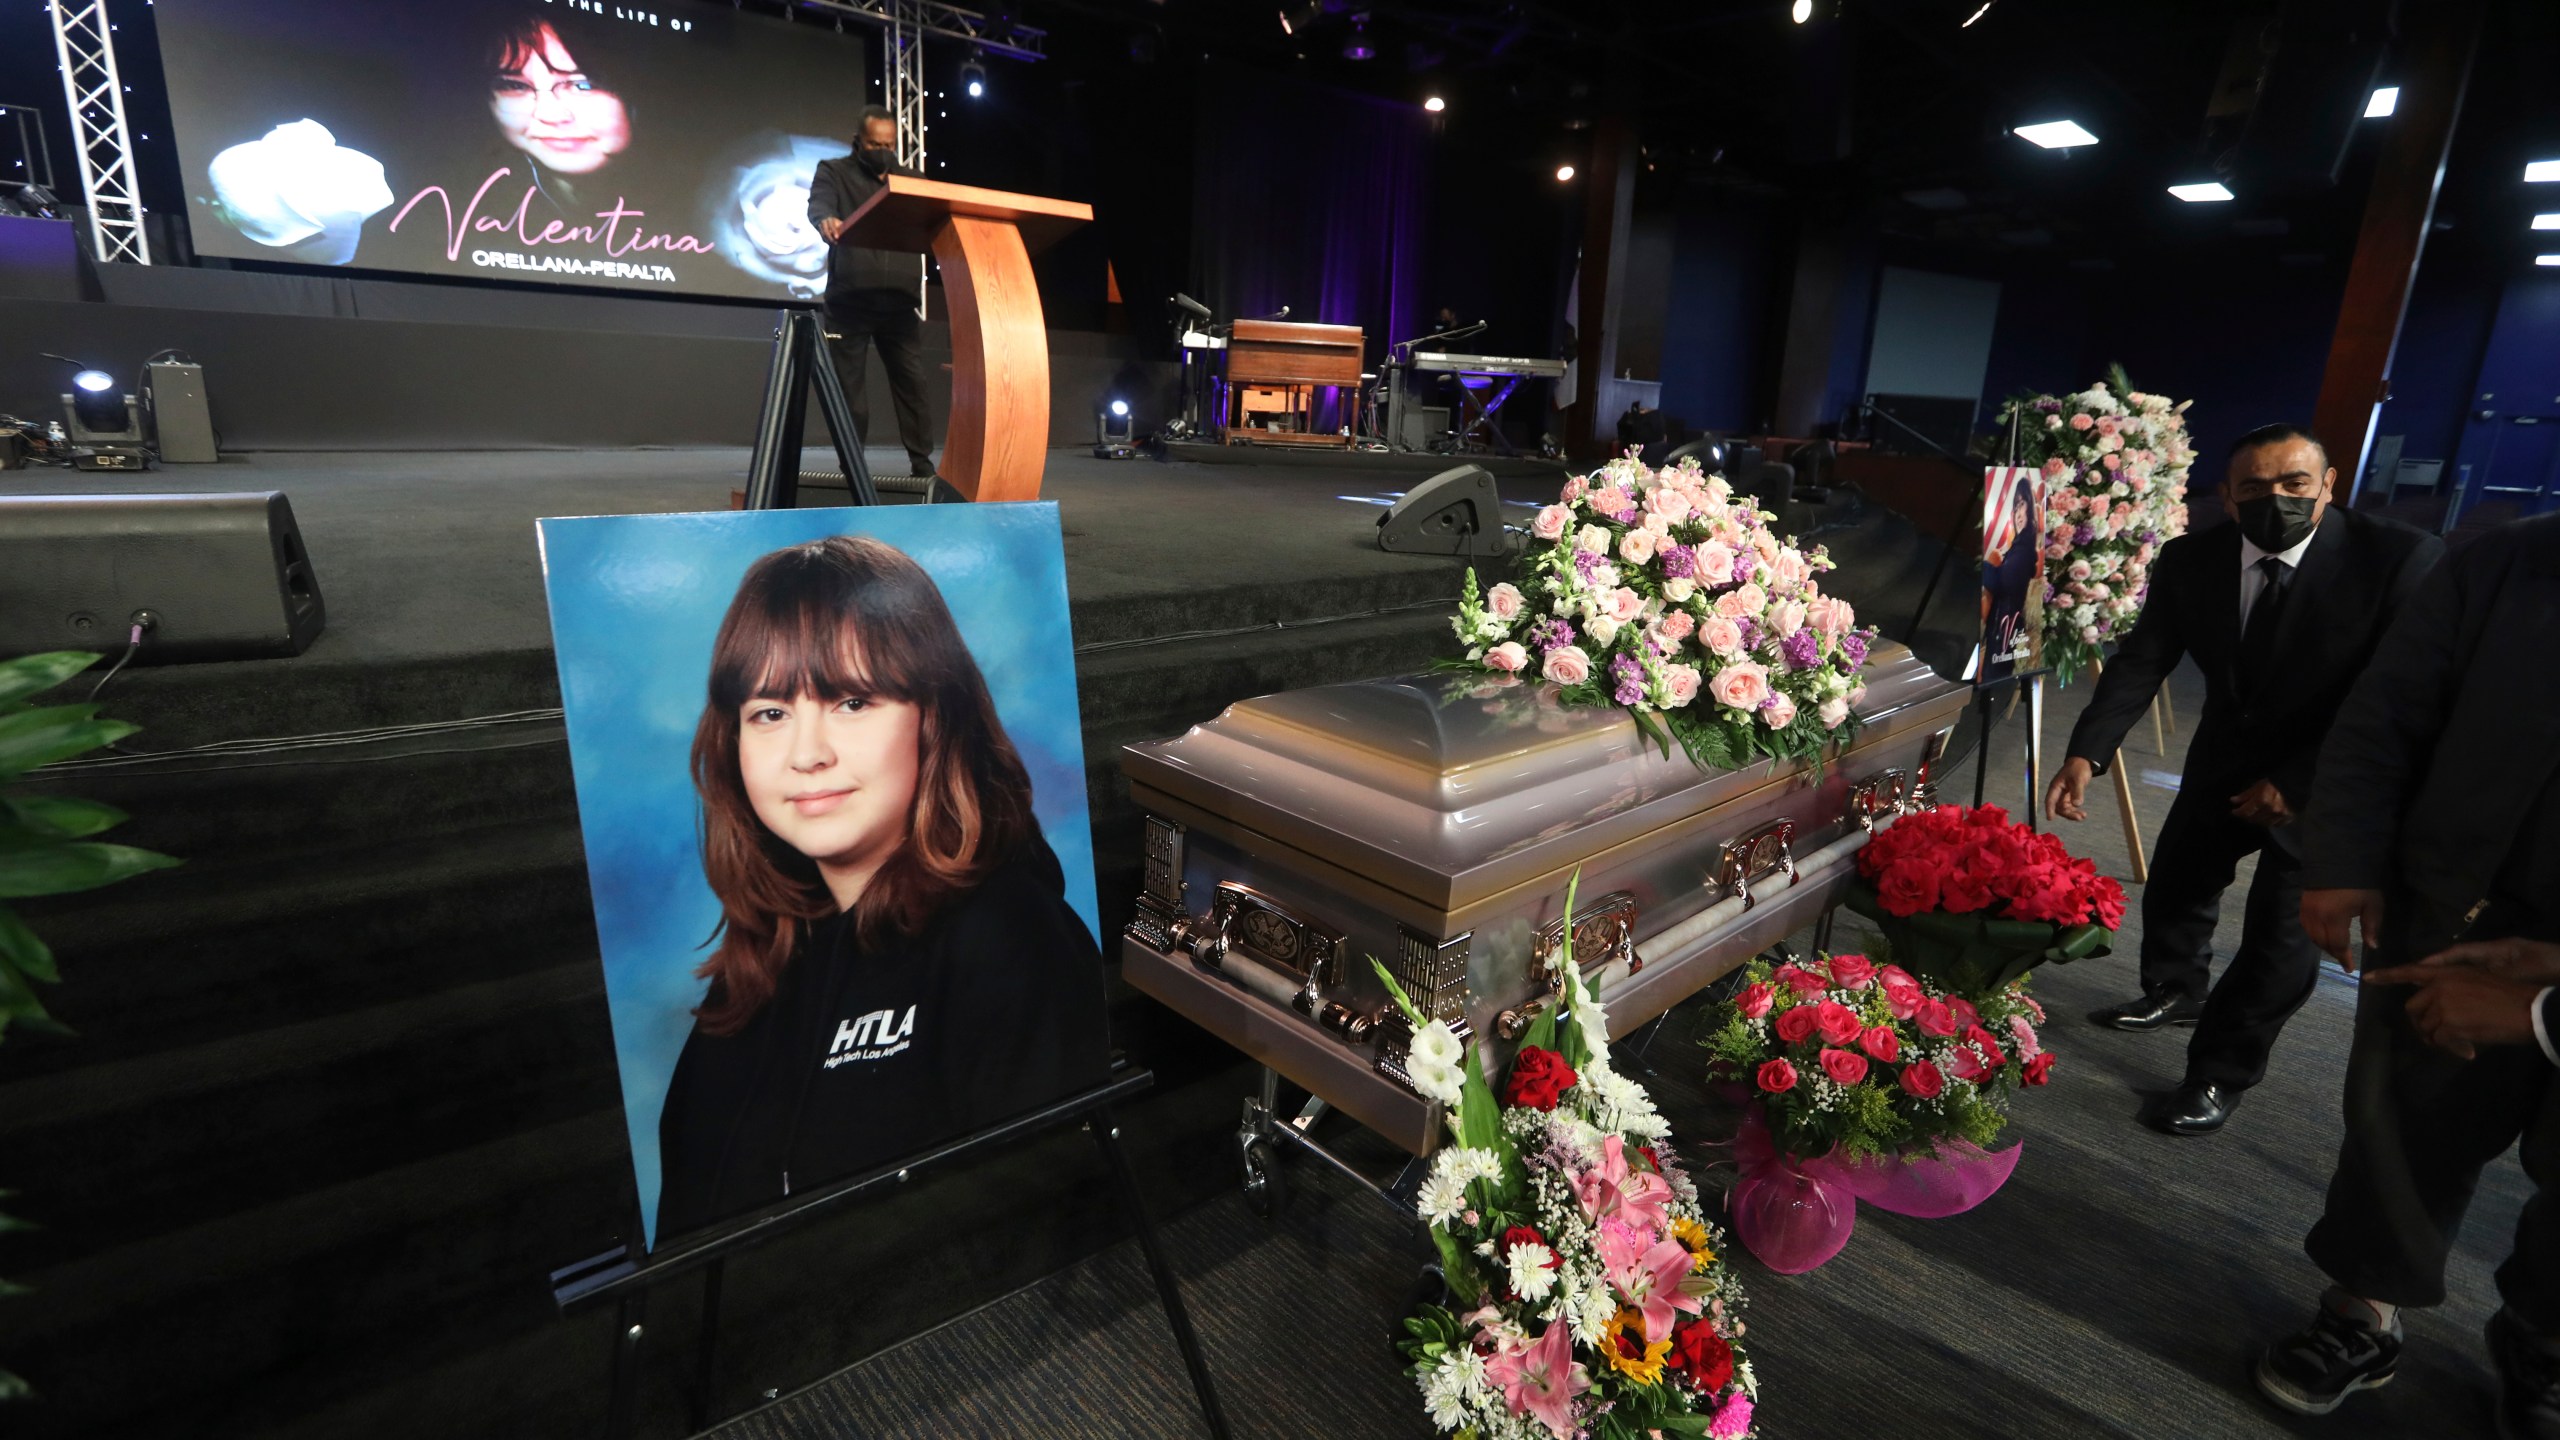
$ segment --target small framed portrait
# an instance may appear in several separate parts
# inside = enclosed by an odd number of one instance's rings
[[[644,1232],[650,1248],[905,1158],[1104,1082],[1109,1057],[1073,655],[1057,509],[1046,503],[546,519],[540,529],[572,763]]]

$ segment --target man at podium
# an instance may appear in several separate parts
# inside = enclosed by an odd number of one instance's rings
[[[874,105],[862,110],[858,140],[852,154],[819,162],[810,186],[809,217],[830,245],[825,311],[833,358],[858,429],[867,443],[872,434],[867,403],[866,371],[869,347],[876,342],[885,366],[901,443],[910,457],[912,475],[923,477],[935,474],[917,303],[922,272],[921,255],[835,244],[847,218],[873,196],[889,174],[914,174],[896,165],[897,124],[888,109]]]

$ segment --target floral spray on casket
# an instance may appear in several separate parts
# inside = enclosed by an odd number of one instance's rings
[[[1417,1200],[1440,1257],[1452,1305],[1421,1305],[1402,1343],[1431,1419],[1440,1429],[1498,1440],[1645,1440],[1652,1435],[1740,1438],[1752,1434],[1757,1382],[1741,1349],[1743,1295],[1720,1256],[1722,1238],[1700,1212],[1696,1187],[1668,1156],[1668,1128],[1643,1087],[1609,1066],[1605,1017],[1574,960],[1569,926],[1556,953],[1561,1003],[1535,1020],[1496,1092],[1476,1053],[1439,1020],[1427,1020],[1382,965],[1377,970],[1415,1031],[1407,1062],[1417,1090],[1448,1109],[1452,1143],[1437,1154]],[[1567,890],[1565,913],[1572,914],[1578,875]]]
[[[1470,570],[1453,629],[1468,648],[1464,667],[1527,674],[1555,685],[1565,704],[1623,706],[1658,744],[1675,740],[1700,767],[1734,770],[1763,757],[1819,763],[1829,742],[1853,738],[1862,671],[1876,631],[1858,626],[1850,603],[1821,589],[1832,562],[1819,546],[1807,552],[1774,531],[1776,519],[1690,460],[1657,471],[1626,455],[1588,476],[1568,479],[1557,502],[1541,509],[1530,530],[1537,545],[1520,561],[1521,580],[1482,591]]]
[[[2056,1061],[2036,1034],[2045,1012],[2026,992],[2027,972],[2038,963],[2100,954],[2124,907],[2120,888],[2060,846],[1989,807],[1944,807],[1900,818],[1863,849],[1848,906],[1877,920],[1897,964],[1844,953],[1797,964],[1748,965],[1708,1040],[1712,1071],[1751,1096],[1735,1151],[1741,1170],[1730,1201],[1736,1233],[1755,1255],[1784,1274],[1823,1264],[1847,1244],[1859,1200],[1896,1213],[1935,1218],[1971,1209],[2001,1188],[2022,1149],[1986,1150],[2005,1125],[2008,1095],[2047,1084]]]

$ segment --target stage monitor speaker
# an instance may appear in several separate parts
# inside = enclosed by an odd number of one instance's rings
[[[1467,464],[1436,474],[1407,493],[1377,519],[1381,549],[1398,553],[1495,557],[1512,553],[1515,544],[1503,527],[1500,495],[1493,473],[1479,465]]]
[[[140,399],[147,429],[161,463],[212,463],[219,460],[201,366],[188,361],[155,361],[146,365]]]
[[[305,651],[325,624],[321,593],[287,498],[280,491],[201,494],[0,496],[0,655],[78,648],[110,652],[124,649],[138,614],[154,616],[134,664],[292,656]]]

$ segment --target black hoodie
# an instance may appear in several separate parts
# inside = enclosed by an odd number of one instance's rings
[[[905,1157],[1106,1080],[1108,1068],[1103,976],[1096,942],[1064,899],[1061,866],[1044,839],[1035,838],[976,889],[952,900],[916,935],[865,947],[843,914],[815,925],[785,965],[776,993],[736,1035],[716,1037],[697,1026],[685,1044],[667,1091],[660,1121],[661,1175],[656,1242]]]

